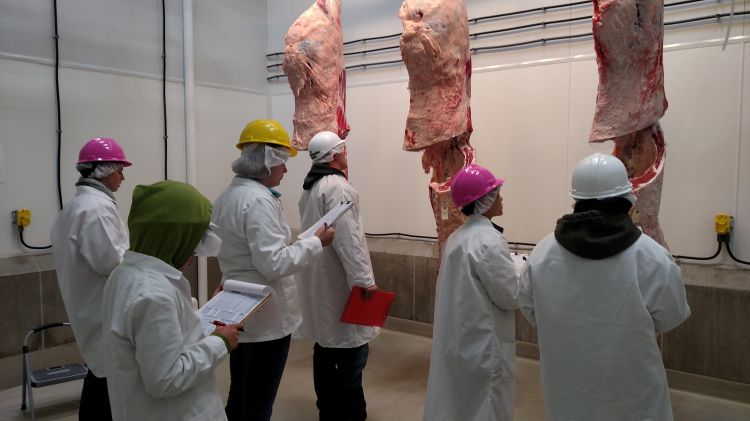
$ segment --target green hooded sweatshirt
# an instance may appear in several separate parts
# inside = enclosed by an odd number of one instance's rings
[[[193,253],[209,225],[213,205],[191,185],[179,182],[167,180],[150,185],[137,185],[134,190],[128,224],[130,239],[130,250],[157,258],[178,269],[185,264]]]

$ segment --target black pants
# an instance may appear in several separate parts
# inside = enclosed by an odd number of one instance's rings
[[[313,363],[315,388],[320,421],[358,421],[367,419],[366,404],[362,384],[362,373],[366,365],[369,352],[368,344],[355,348],[325,348],[316,343],[314,347]]]
[[[287,359],[290,345],[291,335],[283,338],[271,341],[250,343],[240,343],[237,348],[230,353],[230,373],[231,377],[229,394],[226,409],[228,421],[270,421],[274,402]]]
[[[96,377],[90,370],[84,380],[80,401],[79,416],[79,421],[87,421],[112,420],[111,409],[108,395],[107,382],[105,377],[100,378]]]

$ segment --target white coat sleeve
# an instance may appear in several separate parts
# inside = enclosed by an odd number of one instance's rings
[[[245,218],[246,236],[254,267],[264,276],[268,279],[276,279],[296,273],[311,263],[318,256],[322,253],[322,244],[317,236],[297,241],[287,246],[287,228],[281,218],[275,204],[270,199],[260,198],[250,209]]]
[[[122,260],[122,256],[129,246],[126,233],[122,232],[123,226],[119,216],[106,211],[93,215],[87,216],[87,220],[83,222],[77,239],[80,252],[95,273],[107,277],[111,272]]]
[[[513,261],[508,248],[504,240],[500,239],[500,242],[492,242],[482,246],[482,250],[476,263],[478,276],[494,305],[505,310],[513,310],[518,308],[518,301],[519,283],[515,264]]]
[[[335,224],[335,235],[332,245],[345,271],[350,289],[354,286],[369,287],[375,284],[369,251],[361,224],[359,212],[358,196],[352,187],[347,188],[340,184],[332,184],[334,191],[326,192],[324,197],[325,205],[325,213],[343,201],[355,201],[355,206],[341,216]]]
[[[221,338],[214,336],[208,336],[195,343],[183,346],[183,336],[175,304],[170,297],[162,293],[151,293],[147,296],[142,296],[132,302],[127,311],[126,327],[129,339],[135,348],[135,356],[146,393],[156,399],[162,399],[176,396],[186,391],[209,376],[222,359],[229,355],[226,346]]]
[[[532,281],[532,267],[528,260],[520,276],[520,289],[518,299],[519,306],[523,314],[532,326],[537,326],[537,323],[535,315],[533,292],[531,283]]]
[[[678,326],[690,316],[691,312],[686,297],[686,291],[683,282],[680,269],[665,249],[663,253],[649,268],[646,279],[642,280],[645,302],[652,319],[657,333],[663,333],[673,329]]]

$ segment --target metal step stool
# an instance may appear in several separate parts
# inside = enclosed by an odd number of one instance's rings
[[[88,373],[87,365],[76,363],[67,364],[31,371],[28,342],[32,335],[52,328],[70,326],[70,323],[57,322],[45,325],[36,328],[27,333],[24,339],[22,351],[23,353],[23,375],[22,400],[21,411],[26,410],[26,395],[28,391],[29,404],[32,421],[35,421],[35,410],[32,392],[32,388],[38,388],[85,378]]]

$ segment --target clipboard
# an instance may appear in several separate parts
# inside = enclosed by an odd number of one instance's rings
[[[363,297],[364,288],[355,285],[351,291],[345,308],[341,316],[340,321],[346,323],[362,325],[383,327],[395,296],[393,292],[378,289],[374,291],[372,297],[366,300]]]
[[[271,295],[271,287],[252,283],[233,280],[225,280],[223,289],[203,306],[198,312],[201,320],[201,324],[205,334],[209,335],[216,327],[212,322],[217,321],[226,324],[244,323],[251,315],[258,311],[261,306],[268,301]]]
[[[343,201],[334,207],[314,224],[303,232],[298,235],[297,239],[306,239],[314,236],[318,229],[324,225],[331,226],[345,213],[353,207],[355,203],[351,201]]]

